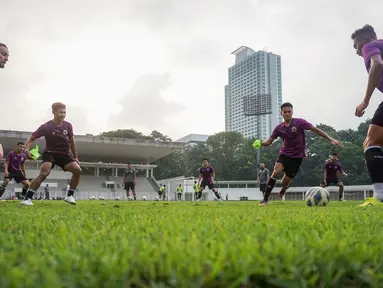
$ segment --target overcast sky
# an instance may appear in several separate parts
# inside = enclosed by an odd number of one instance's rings
[[[5,69],[0,69],[0,92],[1,98],[0,129],[7,129],[31,131],[50,117],[50,105],[57,100],[68,104],[67,120],[73,123],[76,134],[95,133],[118,128],[132,128],[147,133],[155,129],[176,139],[191,133],[210,134],[224,130],[224,87],[227,83],[227,68],[235,63],[231,52],[243,44],[257,50],[265,49],[282,56],[283,100],[295,104],[295,116],[306,118],[315,124],[324,123],[339,129],[356,128],[361,119],[354,116],[355,108],[363,99],[368,76],[361,59],[355,55],[350,38],[352,31],[369,22],[383,36],[383,0],[371,0],[366,4],[353,0],[187,0],[34,0],[1,1],[0,40],[9,46],[11,55]],[[383,96],[376,92],[364,119],[371,116]]]

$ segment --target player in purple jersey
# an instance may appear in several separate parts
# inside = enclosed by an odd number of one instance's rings
[[[207,158],[204,158],[203,161],[202,166],[199,170],[199,181],[198,181],[200,189],[198,194],[197,197],[197,201],[200,201],[202,197],[202,193],[206,186],[211,190],[212,190],[219,201],[222,201],[220,194],[217,192],[214,184],[214,180],[215,174],[214,169],[209,163]]]
[[[6,159],[4,166],[4,176],[3,183],[0,187],[0,197],[2,196],[9,182],[14,179],[16,183],[23,183],[22,195],[24,198],[29,187],[30,183],[26,177],[25,165],[24,164],[27,158],[24,152],[25,147],[23,142],[18,142],[16,150],[9,152]]]
[[[341,173],[344,177],[348,175],[345,173],[341,164],[339,161],[338,154],[333,152],[330,158],[330,161],[326,161],[324,167],[324,180],[322,184],[320,185],[324,188],[333,185],[335,185],[339,187],[339,201],[343,201],[343,188],[344,190],[343,184],[340,180],[337,173]]]
[[[26,142],[25,147],[25,153],[31,158],[29,148],[34,141],[42,137],[45,137],[46,145],[42,158],[42,163],[39,175],[32,181],[29,189],[28,190],[26,199],[22,203],[22,205],[33,205],[32,201],[33,195],[50,173],[51,169],[56,165],[60,167],[65,171],[71,172],[72,176],[69,189],[66,198],[64,199],[67,203],[75,205],[74,192],[78,185],[80,179],[81,171],[77,153],[72,124],[64,120],[66,116],[66,106],[62,103],[54,103],[52,106],[52,111],[54,118],[39,127]],[[71,149],[72,155],[69,154]]]
[[[357,106],[354,114],[358,117],[363,116],[366,108],[368,107],[372,94],[376,88],[383,93],[383,40],[378,40],[374,28],[368,24],[363,27],[355,31],[351,36],[355,50],[358,55],[363,57],[366,69],[369,74],[367,88],[362,103]],[[383,201],[383,152],[382,148],[383,144],[383,102],[381,102],[374,114],[369,127],[366,138],[363,144],[365,158],[369,175],[373,185],[374,197],[367,199],[363,206],[379,204]]]
[[[9,51],[6,45],[2,43],[0,43],[0,68],[4,68],[6,63],[7,63],[9,56]],[[0,158],[2,158],[4,153],[3,150],[2,144],[0,142]]]
[[[260,205],[265,205],[268,203],[268,199],[276,182],[276,178],[281,172],[285,173],[282,179],[282,188],[279,194],[279,198],[283,197],[291,182],[298,172],[300,168],[302,160],[306,155],[306,140],[305,131],[310,130],[324,138],[334,145],[342,145],[340,142],[332,138],[322,130],[315,127],[312,124],[301,118],[293,118],[293,105],[287,102],[281,105],[281,114],[284,120],[285,121],[277,125],[269,139],[261,142],[261,146],[270,146],[279,136],[284,141],[278,158],[274,166],[273,172],[268,182],[263,201],[261,201]]]

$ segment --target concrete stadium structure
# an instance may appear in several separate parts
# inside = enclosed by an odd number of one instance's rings
[[[103,196],[107,199],[113,199],[118,195],[121,199],[125,199],[125,194],[122,183],[123,179],[123,174],[128,162],[131,162],[133,167],[138,170],[137,185],[137,191],[139,197],[145,196],[149,199],[154,199],[158,190],[158,183],[153,176],[153,169],[157,166],[149,164],[176,151],[184,147],[184,143],[131,139],[112,138],[97,136],[91,136],[75,135],[77,148],[83,172],[76,196],[77,199],[88,199],[92,196],[98,197]],[[48,184],[50,192],[50,198],[65,197],[71,175],[72,174],[62,171],[59,167],[55,167],[47,179],[41,186],[37,196],[43,193],[44,187]],[[0,130],[0,141],[3,145],[5,158],[8,152],[16,148],[16,143],[21,141],[25,142],[27,138],[31,136],[31,132],[3,130]],[[28,178],[34,178],[38,173],[42,161],[27,161],[25,165]],[[21,186],[11,181],[8,186],[3,198],[12,195],[20,198]],[[45,147],[45,139],[40,139],[35,142],[39,145],[41,152]],[[0,174],[1,182],[4,174],[3,168],[4,158],[1,162]]]

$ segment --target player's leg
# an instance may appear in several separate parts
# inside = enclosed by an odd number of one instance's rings
[[[80,179],[82,171],[80,166],[78,162],[69,157],[65,157],[66,158],[65,160],[63,156],[61,159],[58,159],[57,163],[61,168],[62,166],[64,171],[67,171],[72,173],[72,175],[68,192],[67,193],[67,197],[63,200],[66,202],[70,204],[75,205],[76,203],[74,197],[74,193],[78,186]],[[66,162],[70,162],[71,163],[66,163]],[[60,166],[59,164],[61,161]]]
[[[3,182],[0,186],[0,198],[1,198],[5,191],[8,184],[10,180],[9,176],[10,177],[9,175],[8,177],[4,177]]]
[[[212,190],[218,200],[221,201],[222,199],[221,200],[221,195],[218,193],[214,184],[215,183],[210,183],[208,186],[210,190]]]
[[[383,201],[383,191],[381,188],[383,185],[383,152],[382,148],[383,144],[383,101],[379,106],[374,115],[371,121],[367,135],[363,145],[368,172],[373,185],[374,193],[374,199],[378,201]]]
[[[135,188],[135,184],[133,181],[131,184],[131,190],[135,201],[136,200],[137,200]]]
[[[285,169],[285,174],[282,179],[282,186],[281,190],[278,195],[279,199],[282,199],[290,185],[292,181],[295,177],[296,175],[299,171],[302,161],[303,158],[289,158],[287,162],[286,160],[284,165]]]
[[[292,180],[292,178],[291,177],[287,175],[287,172],[283,177],[281,183],[282,181],[282,187],[279,193],[278,192],[278,197],[279,199],[283,199],[283,197],[285,194],[287,190],[290,186],[290,184]]]
[[[39,175],[35,178],[31,182],[25,198],[21,203],[22,205],[26,205],[28,206],[33,205],[32,200],[33,196],[42,183],[47,177],[50,174],[51,170],[54,166],[54,161],[51,155],[49,154],[44,153],[42,158],[43,162],[40,168],[40,170]]]
[[[202,181],[199,188],[198,196],[197,201],[200,201],[202,198],[202,193],[208,184],[204,181]]]
[[[28,190],[30,186],[30,182],[29,181],[21,171],[20,171],[19,175],[15,178],[15,180],[17,183],[21,183],[23,185],[22,192],[23,199],[26,199],[26,195]]]
[[[1,143],[0,144],[0,160],[2,158],[4,154],[3,151],[3,147]]]
[[[342,201],[343,200],[344,186],[342,182],[340,181],[338,181],[337,184],[339,188],[339,201]]]
[[[130,198],[130,188],[128,182],[125,182],[124,184],[124,188],[126,192],[127,199],[129,200]]]
[[[278,158],[278,159],[274,166],[272,175],[271,176],[268,182],[266,187],[266,191],[264,195],[264,199],[261,201],[260,205],[266,205],[268,201],[270,195],[276,183],[276,179],[279,174],[285,170],[283,162],[285,162],[286,157],[285,157],[282,155],[281,154]]]

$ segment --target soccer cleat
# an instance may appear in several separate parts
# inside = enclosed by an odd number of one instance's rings
[[[278,193],[278,196],[279,200],[282,200],[284,195],[285,195],[287,190],[290,186],[288,186],[284,189],[280,189],[282,190]]]
[[[374,198],[366,198],[365,202],[359,205],[359,206],[363,207],[370,206],[383,206],[383,203],[379,201]]]
[[[21,205],[29,206],[33,206],[32,200],[30,199],[25,199],[27,200],[23,200],[21,203]]]
[[[74,197],[72,196],[68,196],[63,200],[66,202],[72,205],[76,205],[76,202]]]
[[[265,200],[261,201],[259,205],[262,206],[266,206],[267,205],[267,201],[263,201]]]

